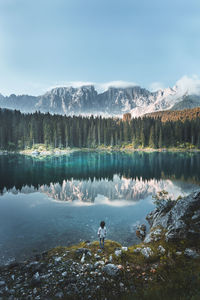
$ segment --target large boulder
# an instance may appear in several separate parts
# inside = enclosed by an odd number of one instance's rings
[[[181,199],[177,201],[171,201],[167,202],[162,208],[156,209],[147,216],[147,219],[151,227],[150,231],[145,238],[144,242],[148,243],[155,240],[159,240],[162,236],[162,231],[165,235],[166,241],[172,240],[183,239],[194,240],[200,238],[200,191],[192,193],[188,196]]]

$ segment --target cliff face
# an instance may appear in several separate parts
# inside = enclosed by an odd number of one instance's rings
[[[200,238],[200,193],[199,191],[192,194],[177,201],[169,201],[161,208],[155,210],[149,214],[148,213],[147,219],[151,227],[151,231],[146,237],[144,241],[145,243],[152,242],[156,237],[157,241],[162,235],[157,233],[160,231],[160,233],[164,231],[165,239],[166,241],[188,239],[186,240],[194,241]]]

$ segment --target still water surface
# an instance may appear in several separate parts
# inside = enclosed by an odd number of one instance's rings
[[[138,223],[144,223],[146,214],[154,208],[152,201],[152,195],[163,189],[168,191],[170,196],[175,199],[180,195],[186,195],[199,187],[200,179],[200,153],[141,153],[137,152],[130,154],[116,152],[112,153],[84,152],[75,152],[68,155],[40,159],[19,155],[0,155],[0,264],[6,263],[14,259],[20,260],[58,245],[69,245],[84,240],[93,240],[97,238],[96,234],[100,220],[105,220],[107,226],[109,239],[117,240],[124,245],[130,245],[136,243],[135,228]]]

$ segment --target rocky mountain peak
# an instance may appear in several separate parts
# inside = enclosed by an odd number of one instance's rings
[[[170,109],[175,105],[183,100],[186,95],[176,86],[172,88],[168,88],[155,92],[151,92],[146,89],[139,86],[121,87],[109,87],[106,91],[99,93],[97,91],[93,85],[86,85],[78,87],[56,87],[40,96],[36,97],[25,95],[17,96],[13,94],[8,97],[4,97],[0,94],[0,107],[4,108],[21,110],[23,112],[31,112],[38,111],[69,115],[90,114],[112,116],[119,116],[125,113],[131,113],[133,117],[137,117],[147,113]],[[195,100],[192,104],[193,106],[198,105],[199,102]]]

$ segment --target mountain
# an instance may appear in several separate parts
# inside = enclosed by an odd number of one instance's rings
[[[111,87],[104,92],[98,93],[93,85],[86,86],[82,86],[78,88],[70,87],[61,87],[55,88],[45,93],[44,95],[38,96],[21,95],[17,96],[15,94],[5,97],[0,94],[0,108],[16,109],[25,113],[37,111],[48,112],[53,114],[80,115],[78,114],[88,115],[92,114],[96,115],[113,116],[119,116],[125,113],[130,112],[134,118],[147,113],[171,109],[175,109],[186,102],[194,106],[199,106],[200,96],[193,95],[188,99],[185,94],[181,93],[177,87],[160,90],[155,92],[151,92],[146,89],[136,86],[121,88]]]
[[[200,96],[196,95],[187,95],[183,97],[181,101],[175,104],[171,109],[172,110],[178,110],[189,109],[197,107],[200,107]]]

